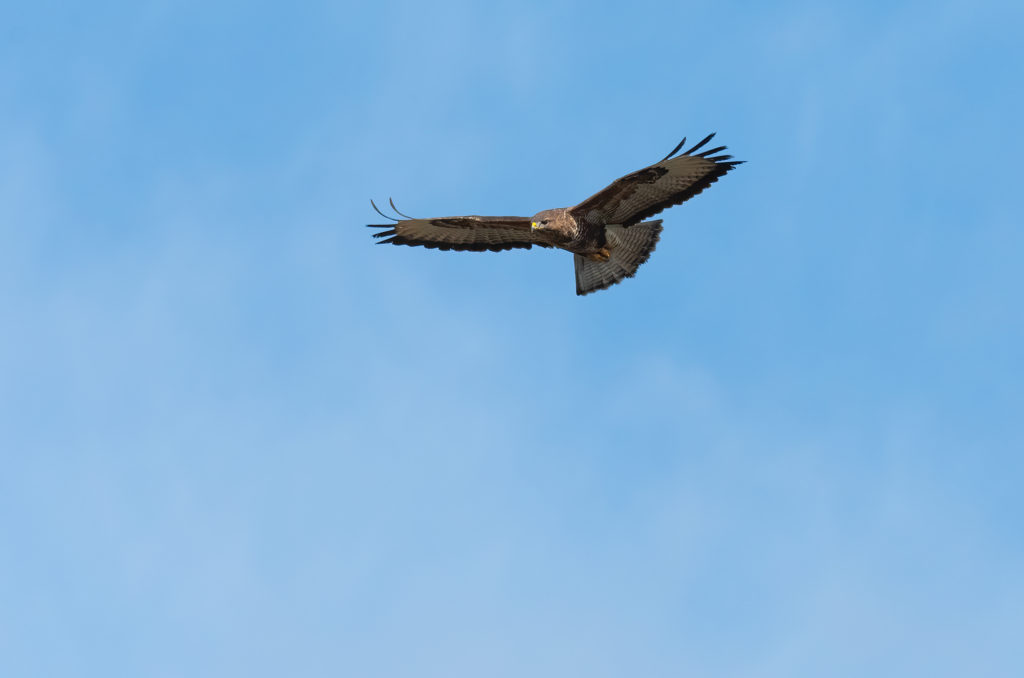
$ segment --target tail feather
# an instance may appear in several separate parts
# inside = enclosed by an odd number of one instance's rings
[[[660,219],[633,225],[627,228],[619,226],[608,226],[606,230],[607,246],[610,252],[610,258],[604,262],[596,262],[579,255],[574,255],[577,295],[583,295],[609,287],[635,274],[640,265],[646,262],[658,242],[662,228]]]

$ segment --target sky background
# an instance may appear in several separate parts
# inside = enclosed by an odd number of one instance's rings
[[[1024,7],[1018,2],[577,3],[491,0],[485,3],[34,2],[0,6],[0,674],[7,676],[988,676],[1024,676],[1024,322],[1020,180]],[[417,215],[524,214],[576,203],[615,179],[713,131],[744,164],[690,203],[667,212],[659,249],[632,281],[577,299],[570,255],[556,251],[462,254],[372,245],[370,197]]]

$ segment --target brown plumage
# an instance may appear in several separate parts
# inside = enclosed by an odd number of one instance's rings
[[[397,223],[369,226],[386,229],[374,234],[381,244],[414,245],[445,250],[470,251],[498,251],[516,248],[529,249],[534,246],[564,249],[574,254],[577,294],[582,295],[608,287],[634,275],[638,267],[648,259],[660,237],[662,220],[643,221],[665,209],[682,203],[701,192],[741,162],[721,154],[725,146],[693,154],[713,138],[713,133],[685,152],[679,153],[686,138],[661,161],[620,178],[602,190],[573,207],[545,210],[531,217],[507,217],[467,216],[420,219],[388,217],[371,202],[378,213]]]

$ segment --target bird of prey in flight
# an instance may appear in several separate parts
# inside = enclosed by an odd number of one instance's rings
[[[733,161],[731,155],[719,155],[727,147],[721,146],[697,153],[716,135],[712,134],[681,154],[686,138],[662,160],[618,179],[602,190],[573,207],[544,210],[531,217],[509,216],[500,217],[475,215],[414,220],[399,212],[391,200],[390,205],[403,220],[385,215],[371,200],[374,210],[394,224],[371,224],[370,227],[387,229],[374,234],[380,243],[462,251],[498,251],[515,248],[529,249],[533,246],[564,249],[574,254],[577,296],[609,287],[634,274],[649,257],[660,237],[663,220],[644,221],[665,209],[682,203],[701,192],[743,161]]]

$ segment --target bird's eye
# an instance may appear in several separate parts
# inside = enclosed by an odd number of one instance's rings
[[[543,225],[548,223],[548,220],[544,219],[546,220],[542,220],[541,223]]]

